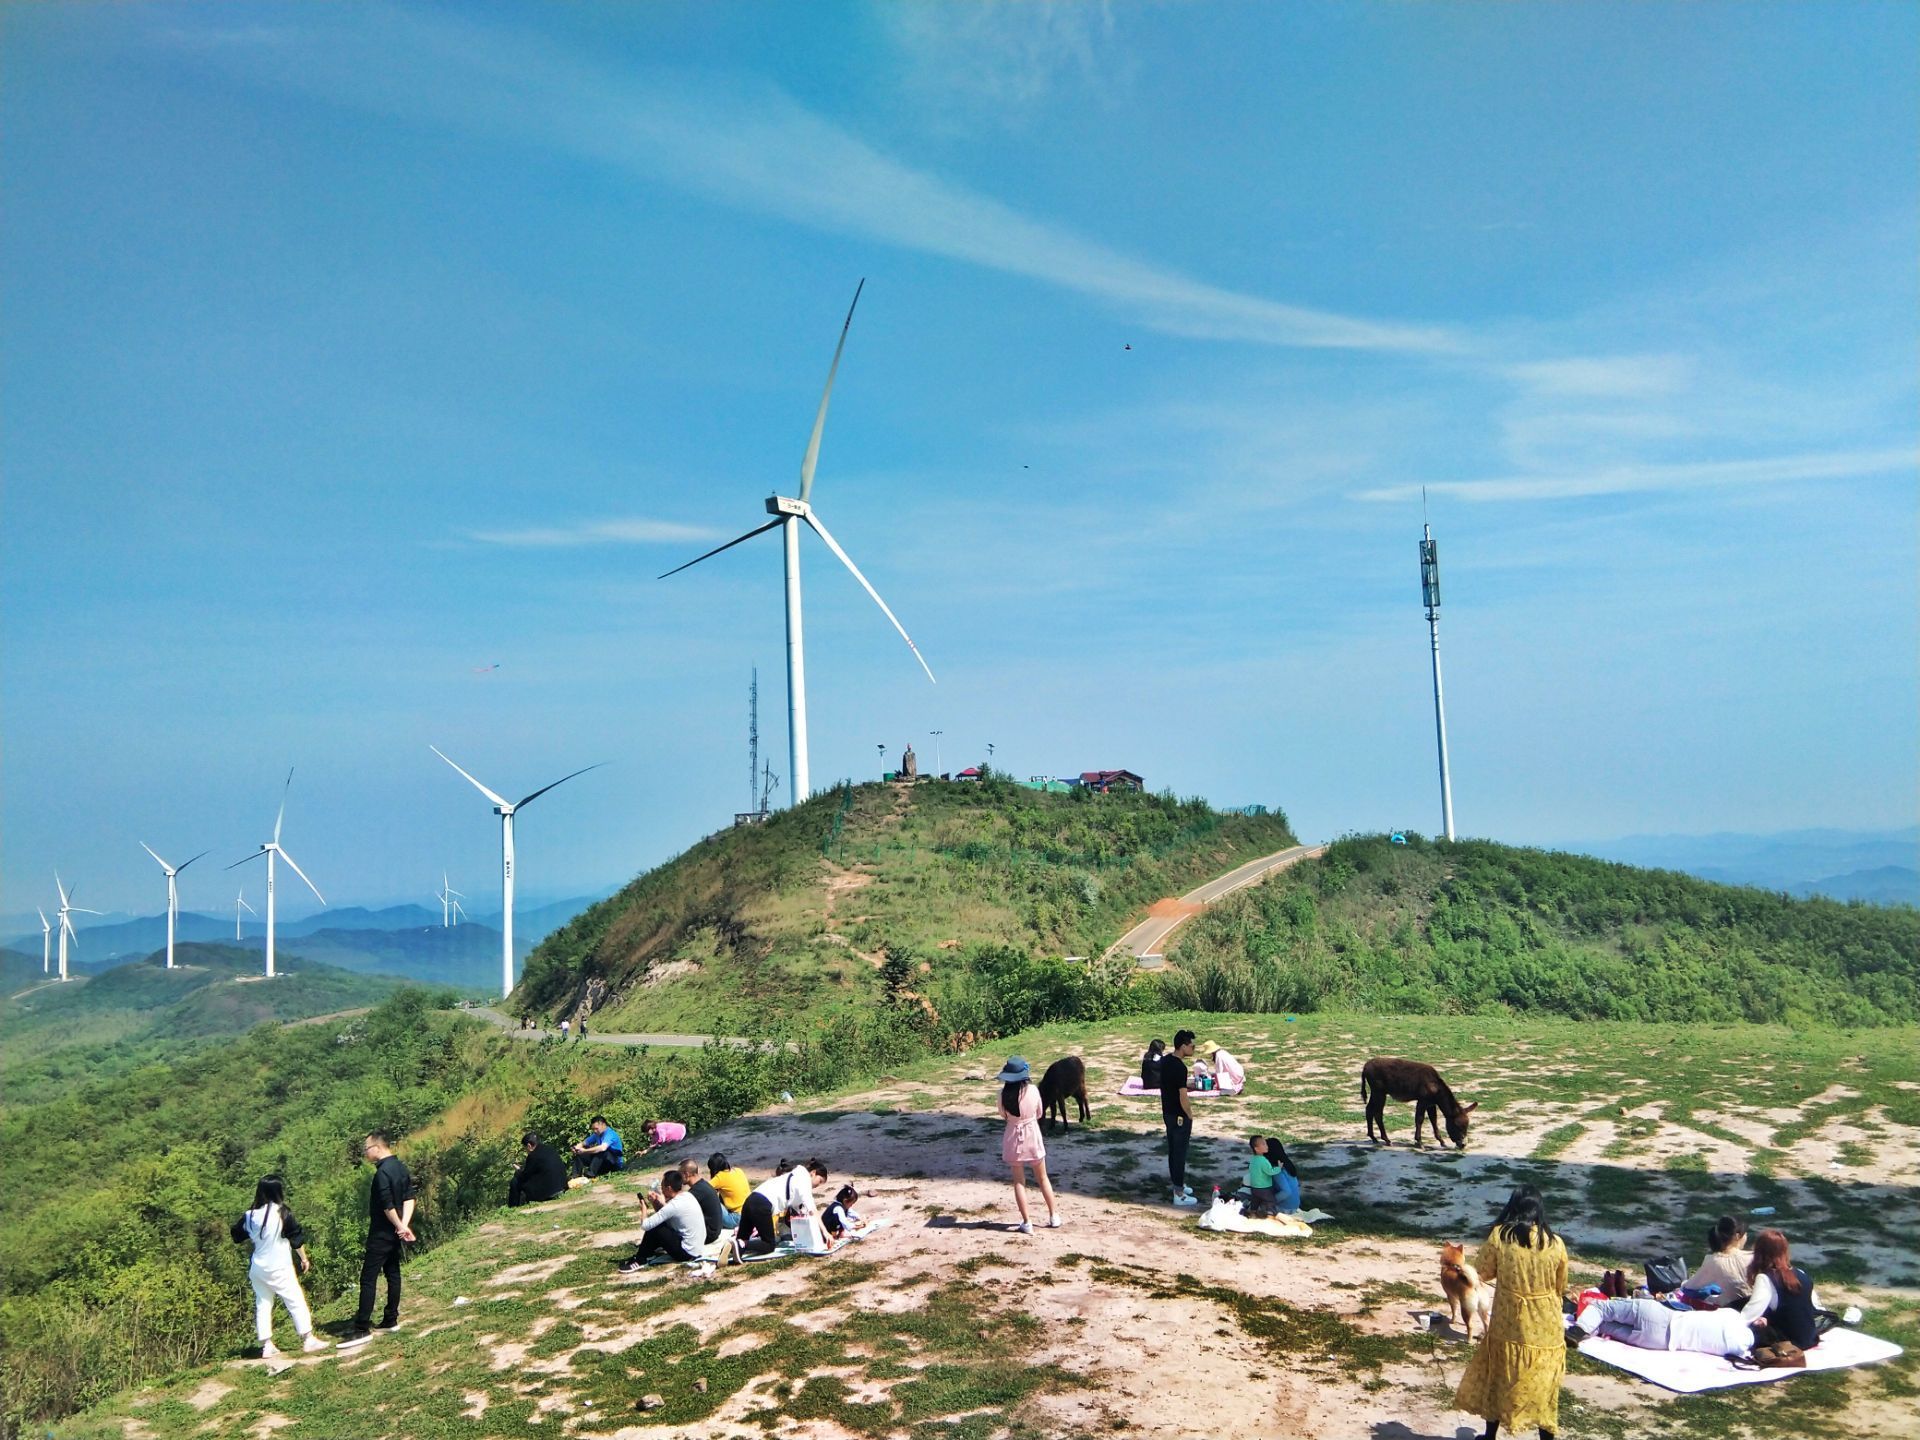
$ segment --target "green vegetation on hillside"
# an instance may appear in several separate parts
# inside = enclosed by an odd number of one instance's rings
[[[1167,1003],[1212,1011],[1262,1012],[1355,1009],[1410,1013],[1470,1013],[1496,1010],[1586,1018],[1875,1026],[1920,1021],[1920,911],[1804,900],[1564,854],[1473,841],[1394,844],[1380,836],[1343,839],[1324,854],[1213,906],[1178,933],[1172,953],[1178,967],[1160,981]]]
[[[1101,953],[1150,903],[1202,883],[1243,861],[1296,843],[1283,815],[1216,812],[1202,801],[1143,794],[1043,793],[992,776],[979,783],[867,784],[826,792],[757,826],[723,831],[641,878],[548,938],[531,957],[515,1003],[549,1013],[592,995],[599,1029],[730,1033],[779,1019],[815,1019],[851,1004],[872,1004],[904,988],[929,997],[950,1030],[1003,1028],[984,1010],[978,965]],[[909,982],[889,984],[881,969],[889,957],[911,960]]]

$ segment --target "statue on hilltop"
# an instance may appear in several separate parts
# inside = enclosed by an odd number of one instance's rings
[[[917,779],[919,775],[917,757],[910,743],[905,748],[900,767],[900,778],[909,781]]]

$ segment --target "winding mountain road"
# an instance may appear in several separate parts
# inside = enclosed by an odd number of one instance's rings
[[[1323,853],[1326,847],[1299,845],[1246,863],[1176,899],[1161,900],[1150,907],[1148,917],[1123,935],[1105,954],[1131,954],[1143,969],[1155,969],[1164,965],[1164,946],[1169,936],[1192,915],[1229,894],[1265,879],[1268,875]]]

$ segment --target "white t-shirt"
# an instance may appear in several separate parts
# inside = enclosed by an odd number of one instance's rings
[[[814,1209],[810,1172],[803,1167],[797,1167],[783,1175],[775,1176],[755,1188],[755,1192],[768,1199],[776,1215],[810,1213]]]
[[[247,1212],[244,1218],[245,1227],[253,1247],[251,1265],[264,1271],[291,1271],[294,1264],[293,1249],[283,1234],[278,1206],[268,1205]]]

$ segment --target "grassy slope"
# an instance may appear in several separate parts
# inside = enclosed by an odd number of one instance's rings
[[[1661,1027],[1457,1017],[1310,1016],[1299,1019],[1164,1015],[1119,1024],[1057,1026],[1012,1038],[1008,1047],[1040,1057],[1076,1048],[1096,1061],[1095,1128],[1059,1145],[1079,1181],[1070,1195],[1137,1204],[1159,1163],[1151,1106],[1109,1095],[1145,1035],[1196,1022],[1248,1060],[1258,1098],[1203,1112],[1193,1177],[1197,1187],[1238,1172],[1245,1128],[1285,1135],[1303,1170],[1309,1200],[1338,1218],[1289,1250],[1289,1269],[1329,1266],[1398,1242],[1457,1238],[1463,1191],[1478,1216],[1497,1187],[1524,1178],[1541,1183],[1575,1255],[1575,1281],[1642,1261],[1647,1240],[1626,1238],[1649,1221],[1691,1254],[1708,1218],[1729,1206],[1775,1203],[1823,1286],[1868,1306],[1870,1329],[1908,1346],[1901,1360],[1869,1369],[1702,1397],[1671,1397],[1575,1356],[1563,1419],[1579,1435],[1835,1437],[1856,1433],[1860,1408],[1910,1404],[1920,1364],[1920,1281],[1907,1250],[1910,1209],[1891,1206],[1867,1169],[1797,1180],[1662,1166],[1628,1126],[1597,1160],[1571,1159],[1566,1127],[1619,1126],[1623,1057],[1657,1052],[1630,1109],[1712,1129],[1709,1106],[1741,1106],[1749,1117],[1799,1108],[1797,1122],[1767,1121],[1776,1161],[1821,1127],[1862,1124],[1909,1146],[1920,1119],[1912,1029],[1815,1036],[1768,1027]],[[152,1437],[244,1434],[269,1415],[294,1420],[307,1440],[353,1440],[370,1433],[436,1438],[474,1433],[517,1434],[541,1420],[591,1432],[634,1422],[643,1395],[663,1400],[643,1423],[692,1429],[751,1386],[761,1424],[817,1418],[853,1434],[911,1434],[924,1440],[1045,1433],[1028,1406],[1035,1395],[1099,1386],[1080,1359],[1021,1366],[1042,1340],[1021,1324],[1024,1277],[1003,1269],[1004,1237],[982,1232],[959,1279],[926,1286],[911,1264],[878,1273],[859,1256],[737,1269],[692,1292],[674,1270],[627,1281],[609,1267],[631,1242],[631,1209],[591,1200],[509,1213],[421,1258],[409,1269],[409,1328],[356,1359],[328,1359],[272,1376],[234,1344],[210,1362],[59,1426],[63,1440],[117,1440],[135,1418]],[[1413,1280],[1333,1285],[1328,1307],[1276,1305],[1255,1282],[1169,1288],[1185,1247],[1222,1244],[1169,1220],[1159,1269],[1104,1263],[1100,1226],[1087,1224],[1043,1283],[1132,1288],[1142,1305],[1178,1296],[1184,1310],[1217,1303],[1246,1338],[1248,1365],[1327,1366],[1339,1380],[1374,1373],[1386,1413],[1402,1413],[1378,1371],[1438,1364],[1441,1341],[1369,1319],[1436,1302],[1423,1258]],[[1483,1104],[1481,1153],[1373,1151],[1361,1146],[1353,1075],[1363,1057],[1384,1050],[1429,1055]],[[761,1117],[744,1126],[828,1146],[836,1119],[877,1107],[909,1129],[920,1112],[948,1138],[937,1148],[985,1155],[995,1141],[975,1056],[911,1063],[878,1101],[869,1085],[813,1099],[801,1114]],[[702,1338],[673,1312],[710,1299],[733,1316]],[[1406,1188],[1389,1206],[1367,1184],[1369,1166],[1393,1162]],[[852,1286],[892,1281],[888,1305],[849,1306]],[[1838,1075],[1850,1094],[1806,1107]],[[800,1379],[818,1366],[836,1367],[833,1379]],[[337,1325],[346,1307],[336,1301],[321,1314]]]
[[[596,1009],[595,1024],[607,1031],[737,1031],[775,1019],[804,1019],[880,998],[877,964],[886,952],[905,949],[932,963],[934,988],[959,948],[1004,945],[1053,954],[1098,954],[1152,902],[1212,878],[1240,862],[1294,843],[1283,816],[1220,814],[1197,802],[1147,795],[1057,795],[992,782],[984,785],[925,783],[912,788],[869,784],[827,793],[760,826],[723,832],[638,880],[549,938],[532,957],[516,1003],[547,1012],[572,1004],[586,981],[604,981],[615,998]]]
[[[1482,842],[1389,844],[1382,836],[1339,841],[1323,856],[1212,907],[1178,933],[1172,955],[1188,978],[1168,991],[1171,999],[1211,1010],[1300,1011],[1329,1007],[1428,1013],[1509,1011],[1603,1018],[1871,1025],[1920,1021],[1920,911],[1804,900],[1574,856]]]

